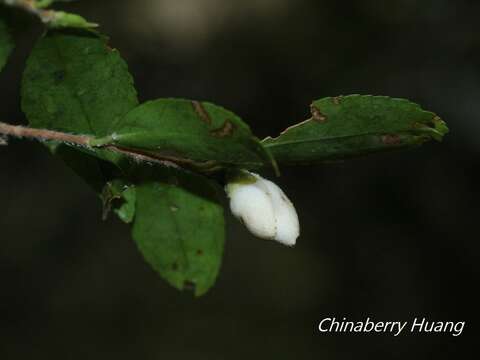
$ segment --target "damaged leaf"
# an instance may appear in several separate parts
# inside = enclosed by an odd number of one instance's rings
[[[173,161],[184,166],[194,168],[201,171],[209,171],[223,167],[257,168],[271,163],[272,159],[257,138],[253,136],[248,126],[235,114],[223,108],[210,103],[185,100],[181,99],[160,99],[145,103],[130,112],[118,123],[113,134],[98,141],[97,146],[114,145],[128,151],[136,152],[160,159]]]
[[[420,106],[407,100],[378,96],[351,95],[347,96],[325,98],[314,102],[311,107],[312,116],[309,120],[289,128],[276,138],[268,138],[262,141],[280,164],[301,164],[318,163],[324,161],[348,158],[377,152],[414,147],[431,140],[441,141],[443,137],[448,131],[446,124],[435,114],[421,109]]]

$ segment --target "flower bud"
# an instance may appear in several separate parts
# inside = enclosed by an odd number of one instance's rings
[[[300,232],[298,216],[293,205],[281,189],[277,185],[270,181],[265,179],[258,175],[247,171],[242,171],[238,174],[236,174],[226,187],[226,192],[230,199],[230,207],[234,216],[241,220],[251,233],[260,238],[274,240],[288,246],[294,246]]]

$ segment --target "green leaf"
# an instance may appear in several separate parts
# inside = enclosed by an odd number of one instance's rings
[[[109,152],[103,152],[98,148],[113,145],[121,147],[123,151],[146,155],[161,160],[170,160],[199,171],[211,171],[226,167],[258,168],[274,161],[269,153],[241,119],[231,112],[213,104],[177,99],[165,99],[148,102],[133,109],[137,102],[132,80],[123,62],[116,52],[107,48],[104,40],[90,34],[66,32],[53,32],[39,42],[28,62],[23,85],[23,108],[32,126],[76,133],[91,134],[101,139],[96,142],[98,149],[89,153],[110,161],[117,161],[121,158],[113,159],[108,156]]]
[[[6,63],[14,47],[13,41],[10,35],[9,31],[5,22],[1,19],[0,20],[0,71],[2,70]]]
[[[124,222],[133,223],[133,235],[147,261],[165,278],[177,288],[195,287],[195,293],[200,296],[211,287],[219,271],[223,249],[224,235],[223,210],[216,197],[215,188],[204,178],[186,173],[130,162],[124,163],[125,157],[99,147],[94,150],[70,147],[57,143],[50,143],[49,146],[54,153],[59,154],[101,194],[105,215],[112,209]],[[74,32],[54,32],[41,39],[33,51],[28,61],[22,86],[22,107],[33,127],[52,129],[70,133],[85,134],[106,138],[124,128],[122,119],[139,109],[133,83],[125,64],[116,51],[109,49],[103,39],[89,34]],[[245,127],[238,132],[247,133],[248,127],[232,118],[233,126]],[[263,149],[258,140],[250,140],[258,148]],[[188,120],[185,129],[189,127]]]
[[[41,38],[33,50],[28,60],[22,83],[22,107],[32,127],[43,128],[71,133],[104,136],[112,132],[125,114],[138,105],[137,97],[132,78],[125,63],[117,51],[108,47],[105,38],[90,33],[77,31],[54,31]],[[98,191],[117,174],[113,174],[112,169],[106,162],[119,163],[123,158],[117,154],[100,150],[93,152],[81,149],[85,154],[68,148],[64,145],[55,144],[55,152],[61,154],[69,165],[91,185]],[[90,158],[91,154],[106,161],[100,161]]]
[[[289,128],[276,138],[267,138],[263,142],[279,163],[290,164],[305,164],[353,157],[371,153],[413,147],[433,139],[439,142],[448,131],[446,124],[434,113],[422,110],[420,106],[406,100],[377,96],[350,95],[323,99],[314,102],[311,107],[312,116],[309,120]]]
[[[183,172],[171,170],[162,170],[164,173],[163,180],[145,182],[136,186],[136,214],[133,227],[133,237],[146,260],[154,269],[173,286],[180,290],[193,288],[197,296],[203,295],[214,283],[220,269],[224,246],[225,228],[223,212],[223,208],[217,199],[216,188],[205,178]]]
[[[270,162],[271,158],[258,139],[253,136],[248,126],[235,114],[223,108],[210,103],[185,100],[181,99],[160,99],[145,103],[130,112],[118,124],[113,135],[99,140],[97,146],[114,145],[130,151],[143,153],[156,158],[173,161],[200,170],[212,170],[223,167],[231,167],[254,168],[261,167]]]
[[[126,113],[137,106],[138,102],[132,78],[125,63],[117,51],[108,47],[104,38],[84,32],[64,32],[56,31],[48,34],[38,42],[28,59],[22,85],[22,107],[32,126],[68,132],[103,136],[112,132]]]

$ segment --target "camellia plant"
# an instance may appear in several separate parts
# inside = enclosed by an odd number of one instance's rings
[[[118,51],[108,46],[106,37],[95,30],[96,26],[77,15],[51,10],[52,0],[0,0],[0,71],[4,66],[14,46],[9,30],[17,25],[9,21],[11,11],[26,11],[44,22],[46,30],[30,54],[23,76],[21,96],[22,109],[29,123],[28,127],[0,123],[0,144],[7,145],[9,137],[36,139],[44,143],[53,154],[60,157],[97,192],[103,204],[104,217],[113,212],[123,221],[131,226],[133,239],[146,260],[165,280],[178,289],[193,289],[197,296],[204,294],[214,283],[220,269],[225,237],[224,210],[220,202],[226,191],[232,212],[257,237],[274,240],[289,246],[294,245],[300,233],[298,216],[292,203],[278,186],[256,174],[269,167],[279,174],[279,167],[291,165],[309,165],[374,153],[415,147],[431,140],[441,141],[449,129],[438,116],[409,101],[381,96],[351,95],[326,98],[312,102],[310,118],[287,129],[278,136],[259,140],[236,114],[212,103],[180,99],[158,99],[139,104],[133,80],[124,61]]]

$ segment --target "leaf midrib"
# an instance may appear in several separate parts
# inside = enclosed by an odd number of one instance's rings
[[[364,136],[377,136],[383,134],[388,134],[388,132],[380,133],[382,132],[369,132],[365,133],[361,133],[353,135],[337,136],[327,137],[321,138],[300,140],[282,141],[281,136],[276,139],[272,138],[270,143],[266,142],[262,142],[263,146],[270,148],[278,146],[298,144],[305,143],[309,143],[326,141],[340,139],[345,139]],[[403,134],[415,136],[415,135],[420,136],[420,134],[416,134],[417,132],[422,133],[427,133],[431,131],[441,134],[436,130],[431,128],[426,131],[409,131],[395,132],[395,134]],[[268,138],[263,141],[269,140]]]

